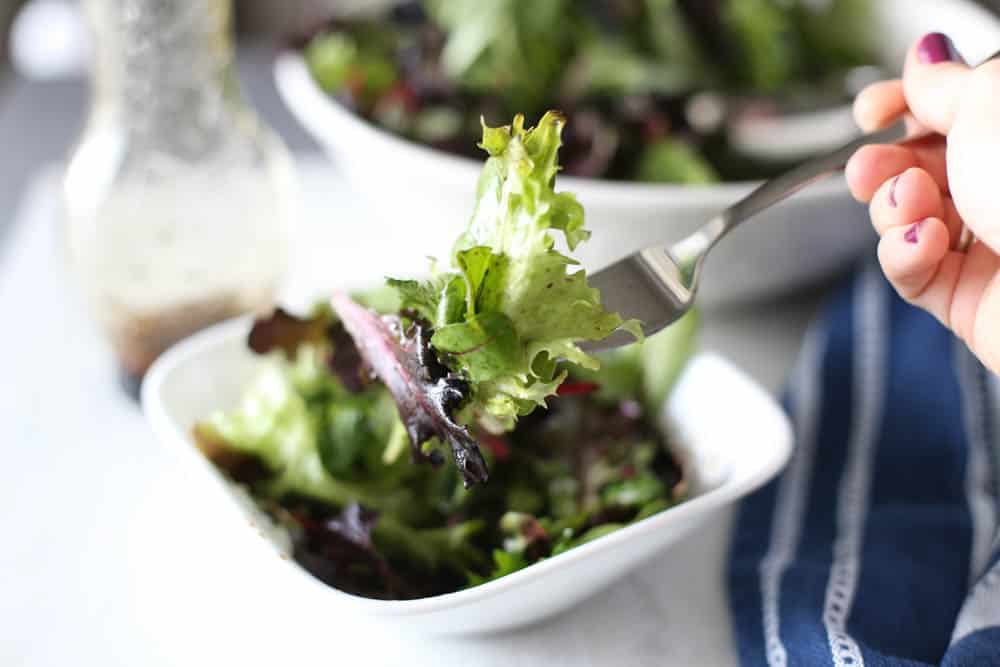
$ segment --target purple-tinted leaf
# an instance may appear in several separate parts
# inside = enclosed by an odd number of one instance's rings
[[[206,424],[198,424],[191,430],[196,445],[203,455],[235,482],[250,485],[273,476],[271,472],[260,458],[250,453],[242,452],[231,447],[214,428]]]
[[[485,482],[488,477],[487,466],[476,441],[467,428],[454,422],[453,413],[467,398],[469,389],[466,382],[446,369],[437,359],[429,343],[432,332],[423,323],[415,322],[403,332],[403,322],[396,316],[379,316],[361,306],[341,292],[332,297],[332,304],[359,351],[377,377],[385,384],[395,401],[411,441],[411,446],[415,459],[440,463],[440,457],[422,453],[421,444],[436,436],[450,446],[456,464],[466,485]]]
[[[297,348],[304,343],[320,344],[327,340],[327,330],[330,324],[328,318],[320,317],[305,319],[292,315],[281,308],[276,308],[271,317],[256,319],[247,339],[248,347],[257,354],[264,354],[279,348],[289,358],[294,357]]]
[[[328,364],[329,368],[349,391],[356,393],[362,391],[372,380],[370,368],[361,355],[353,340],[344,327],[342,323],[338,322],[328,328],[328,336],[333,345],[333,351]]]
[[[374,512],[365,510],[358,504],[354,503],[345,508],[340,515],[326,522],[325,526],[327,531],[342,538],[346,542],[364,550],[373,550],[371,532],[378,517]]]
[[[362,391],[371,381],[370,370],[358,351],[353,340],[341,323],[334,320],[328,312],[309,318],[299,318],[278,307],[270,317],[256,319],[248,337],[248,347],[257,354],[265,354],[279,348],[289,360],[294,357],[299,346],[306,343],[317,345],[328,343],[332,345],[333,350],[328,360],[328,367],[348,390],[355,393]]]
[[[342,590],[365,595],[386,598],[412,597],[412,593],[399,575],[390,565],[374,544],[372,538],[372,531],[378,519],[377,514],[355,503],[347,506],[338,516],[324,520],[314,519],[303,513],[295,513],[294,518],[302,529],[303,535],[296,547],[296,559],[316,576]]]

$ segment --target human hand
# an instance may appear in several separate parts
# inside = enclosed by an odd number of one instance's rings
[[[961,60],[948,37],[934,32],[922,38],[908,53],[902,79],[880,82],[866,88],[855,101],[855,117],[862,130],[871,131],[889,124],[905,111],[934,135],[900,146],[879,145],[863,147],[850,159],[845,173],[854,198],[870,204],[870,217],[881,238],[877,253],[885,275],[904,299],[930,312],[959,336],[991,371],[1000,372],[1000,165],[1000,60],[993,60],[972,70]],[[959,245],[964,224],[976,237],[966,250]]]

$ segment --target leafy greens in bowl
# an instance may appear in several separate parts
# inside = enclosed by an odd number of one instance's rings
[[[723,551],[675,549],[694,530],[718,533],[717,517],[740,498],[775,476],[791,452],[791,433],[787,418],[769,394],[724,360],[702,353],[689,360],[654,413],[647,414],[683,465],[686,490],[684,502],[493,580],[451,593],[411,600],[381,600],[342,591],[313,576],[295,561],[295,546],[287,531],[277,529],[261,510],[283,511],[273,503],[247,494],[245,486],[233,483],[198,450],[191,430],[210,413],[231,414],[254,402],[247,392],[282,355],[255,355],[246,345],[252,322],[242,318],[198,333],[165,353],[152,367],[142,387],[143,410],[156,436],[187,471],[183,492],[193,513],[178,518],[192,525],[188,541],[179,547],[196,554],[210,550],[214,555],[199,595],[226,595],[259,619],[279,614],[304,632],[351,633],[366,618],[378,621],[375,632],[407,630],[430,634],[463,634],[493,632],[528,624],[570,608],[618,581],[655,556],[661,573],[668,569],[677,577],[706,582],[698,593],[723,605],[723,584],[708,583],[701,573],[721,571]],[[661,339],[655,336],[642,345],[642,383],[652,389],[674,377],[655,352]],[[308,456],[301,459],[301,478],[322,474],[320,465]],[[472,489],[500,493],[500,466],[495,466],[490,484]],[[172,581],[187,574],[165,561],[163,576]],[[600,392],[620,387],[607,363],[602,371],[609,380]],[[258,395],[271,402],[281,396],[280,383]],[[431,472],[432,468],[400,462],[399,470]],[[672,357],[677,348],[665,341],[660,351]],[[719,419],[719,404],[727,406],[726,418]],[[329,511],[336,503],[319,503]]]
[[[449,267],[425,281],[390,279],[379,309],[369,299],[338,293],[306,319],[280,311],[255,323],[247,339],[250,349],[271,359],[236,411],[218,412],[195,426],[194,436],[202,452],[235,482],[243,485],[292,536],[298,562],[325,581],[345,590],[382,598],[424,597],[495,579],[662,511],[684,497],[683,472],[649,417],[691,349],[693,325],[690,318],[646,347],[630,346],[597,360],[578,346],[625,328],[641,340],[639,322],[627,322],[602,307],[598,291],[588,286],[585,272],[555,247],[553,232],[561,233],[570,251],[587,238],[582,207],[571,194],[554,190],[563,117],[549,111],[535,128],[525,128],[519,115],[510,127],[484,128],[481,146],[489,155],[478,183],[476,207],[467,228],[455,244]],[[643,374],[642,356],[660,350],[662,377],[654,381]],[[449,450],[455,466],[447,465],[443,449]]]
[[[326,93],[310,70],[307,50],[289,49],[278,55],[274,71],[276,86],[290,112],[330,158],[352,189],[363,196],[373,215],[400,222],[400,228],[420,226],[420,247],[445,257],[457,227],[467,220],[479,163],[463,155],[479,155],[473,146],[480,130],[478,114],[461,122],[465,138],[454,143],[459,152],[404,132],[394,131],[343,104],[341,94]],[[719,246],[707,264],[699,300],[707,308],[761,301],[825,283],[853,267],[861,253],[871,248],[874,236],[865,210],[855,203],[841,179],[830,179],[801,192],[738,231],[739,242]],[[586,209],[588,227],[594,231],[594,240],[577,248],[573,255],[587,268],[598,269],[641,247],[679,240],[757,186],[767,171],[755,166],[739,177],[708,158],[723,180],[710,184],[627,181],[628,176],[576,177],[575,155],[589,153],[589,141],[579,148],[575,138],[588,122],[581,109],[554,100],[549,103],[568,113],[561,185],[575,193]],[[928,31],[947,29],[970,62],[988,56],[1000,38],[1000,21],[976,0],[882,0],[858,4],[869,18],[861,31],[850,30],[837,20],[820,21],[822,31],[829,29],[831,37],[873,33],[874,60],[890,72],[898,71],[910,46]],[[834,146],[856,131],[848,104],[831,115],[798,115],[790,130],[784,122],[764,132],[764,145],[783,153],[782,160],[801,158]],[[668,138],[692,142],[680,124],[670,124]],[[506,122],[512,115],[485,113],[487,122]],[[826,8],[828,3],[797,0],[787,4]],[[684,3],[697,8],[723,5],[717,0]],[[705,108],[698,93],[686,99],[695,108]],[[518,108],[531,121],[541,112]],[[781,46],[780,36],[760,44]],[[611,99],[624,103],[632,94]],[[822,247],[822,253],[803,250]],[[573,5],[596,6],[590,1]]]
[[[795,112],[847,105],[865,66],[877,63],[870,8],[866,0],[829,0],[825,2],[762,0],[616,0],[535,2],[460,0],[428,0],[398,4],[382,16],[336,20],[302,42],[304,55],[315,81],[341,104],[396,135],[458,155],[471,156],[481,116],[494,123],[520,112],[535,120],[552,105],[565,110],[573,123],[567,136],[565,167],[569,175],[616,180],[700,184],[761,178],[787,165],[783,160],[748,149],[744,128],[781,110]]]
[[[693,345],[695,322],[690,319],[651,340],[604,357],[602,371],[572,371],[545,408],[521,419],[513,430],[499,436],[471,427],[490,471],[490,482],[466,487],[457,465],[414,465],[406,454],[408,436],[389,392],[378,382],[355,392],[341,379],[358,355],[326,308],[301,321],[282,313],[254,324],[249,337],[252,344],[280,329],[291,356],[278,349],[266,354],[236,409],[217,412],[197,424],[193,433],[200,451],[233,482],[244,487],[274,522],[288,533],[294,559],[319,579],[348,593],[384,599],[422,598],[484,583],[554,556],[660,512],[685,499],[688,480],[654,419],[663,394],[681,371]],[[320,337],[301,336],[307,331],[324,332]]]

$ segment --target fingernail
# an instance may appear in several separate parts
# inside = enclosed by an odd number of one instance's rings
[[[921,220],[910,226],[904,234],[904,240],[909,243],[913,244],[917,244],[919,240],[919,229],[925,224],[926,220]]]
[[[936,32],[925,35],[918,44],[917,49],[918,58],[921,63],[930,64],[959,60],[959,57],[950,38],[942,33]]]
[[[890,185],[890,189],[888,195],[888,201],[891,207],[897,207],[897,201],[895,195],[896,187],[899,180],[901,176],[901,174],[895,177]]]

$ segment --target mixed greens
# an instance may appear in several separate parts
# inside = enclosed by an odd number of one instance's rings
[[[467,156],[478,135],[480,118],[496,123],[520,113],[537,120],[547,108],[561,107],[572,121],[563,163],[568,174],[613,179],[692,183],[763,176],[784,166],[742,153],[728,138],[727,121],[742,114],[767,114],[780,106],[808,108],[850,100],[849,72],[875,61],[868,0],[546,0],[426,0],[397,4],[383,16],[333,21],[303,43],[306,58],[316,82],[348,107],[398,135]]]
[[[321,579],[348,592],[383,598],[413,598],[450,591],[499,577],[650,516],[684,498],[684,476],[655,422],[658,409],[692,349],[695,320],[690,316],[645,342],[595,358],[578,347],[623,328],[641,338],[639,326],[605,310],[574,260],[555,249],[556,232],[571,250],[588,238],[581,207],[572,195],[554,190],[563,117],[549,112],[530,130],[519,115],[510,127],[483,127],[482,148],[488,153],[470,223],[455,245],[448,269],[436,269],[426,281],[390,279],[384,292],[350,296],[339,292],[304,319],[279,310],[254,324],[247,343],[265,361],[237,410],[215,413],[194,427],[195,440],[205,455],[253,497],[291,535],[296,560]]]

